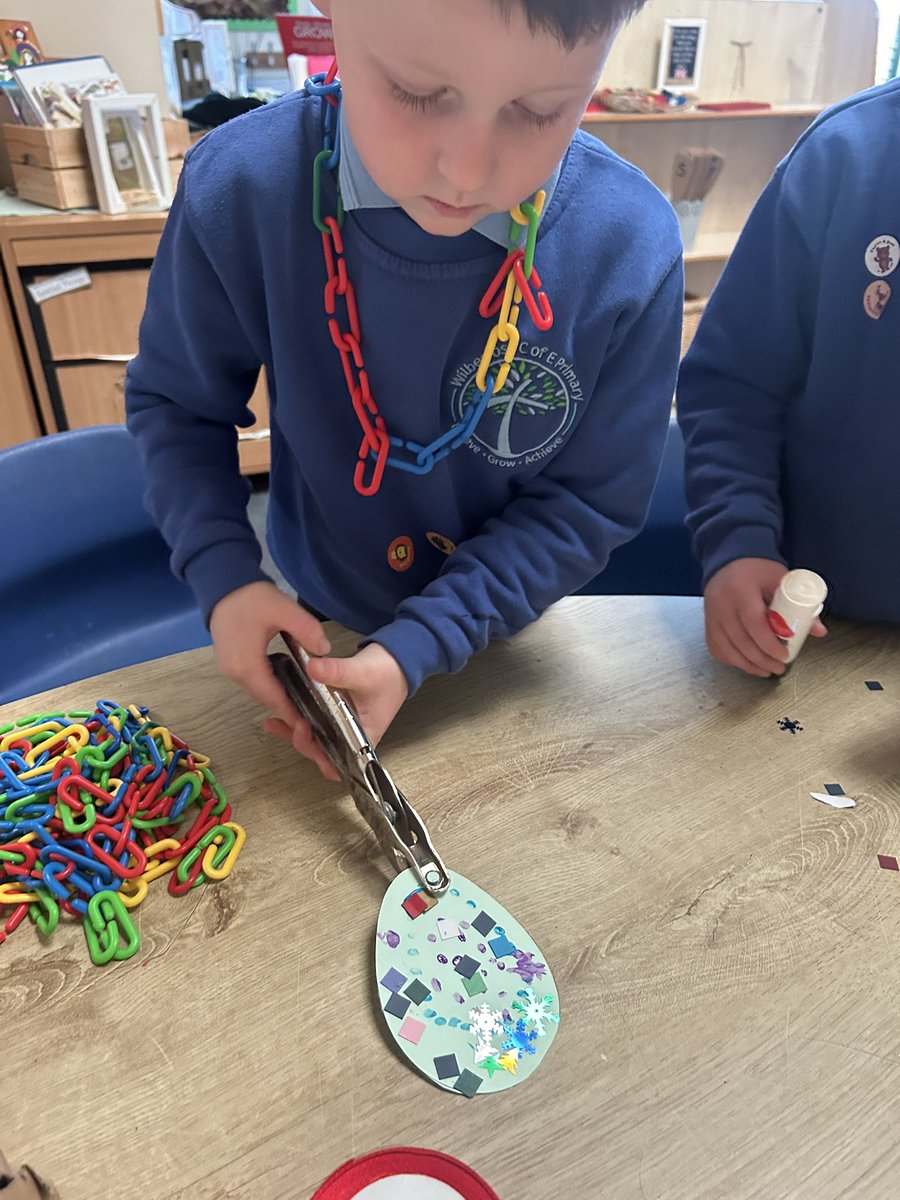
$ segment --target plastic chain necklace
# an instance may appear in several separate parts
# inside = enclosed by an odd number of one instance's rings
[[[522,302],[538,330],[545,331],[553,325],[553,313],[534,263],[535,244],[546,193],[538,191],[531,202],[525,202],[510,211],[511,225],[507,256],[478,304],[481,317],[498,317],[489,333],[475,379],[480,395],[468,406],[465,418],[427,445],[389,435],[374,399],[365,367],[355,290],[347,272],[341,232],[344,212],[338,185],[336,214],[322,215],[322,169],[336,173],[340,159],[339,119],[341,88],[334,62],[328,72],[314,75],[304,83],[307,94],[325,96],[324,147],[315,157],[313,167],[313,221],[321,235],[327,275],[324,300],[330,335],[340,356],[348,391],[363,432],[353,479],[356,492],[367,497],[378,492],[387,465],[416,474],[425,474],[470,438],[494,395],[502,390],[521,339],[517,325]],[[348,328],[342,329],[336,315],[338,295],[344,299]],[[492,357],[500,344],[506,346],[496,374],[491,373]],[[371,459],[372,469],[367,481],[366,466]],[[524,229],[524,246],[519,245]]]

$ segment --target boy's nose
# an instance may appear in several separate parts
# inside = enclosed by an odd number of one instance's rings
[[[463,203],[469,200],[484,199],[483,193],[492,173],[496,150],[496,134],[490,122],[454,122],[451,127],[444,131],[444,136],[438,148],[437,167],[440,174],[453,190],[453,196],[439,197],[449,203]]]

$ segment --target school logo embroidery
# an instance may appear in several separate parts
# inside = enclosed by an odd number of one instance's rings
[[[865,254],[865,260],[866,266],[870,273],[878,277],[885,277],[891,274],[900,263],[900,244],[895,237],[888,235],[881,235],[870,242]]]
[[[483,455],[492,466],[511,468],[536,463],[553,454],[565,441],[584,398],[580,381],[571,363],[550,348],[521,341],[503,388],[495,395],[466,446],[473,453]],[[451,378],[451,402],[454,420],[463,420],[479,395],[476,379],[480,358],[461,366]],[[495,369],[502,358],[502,348],[496,352],[493,363]]]

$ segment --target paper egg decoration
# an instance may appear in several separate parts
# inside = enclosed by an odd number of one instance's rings
[[[556,1033],[560,1019],[557,986],[540,950],[522,926],[491,897],[459,873],[451,870],[451,888],[438,899],[422,889],[409,869],[394,878],[382,902],[376,934],[375,961],[380,1007],[390,1035],[409,1062],[436,1086],[470,1097],[505,1090],[529,1078],[543,1061]]]

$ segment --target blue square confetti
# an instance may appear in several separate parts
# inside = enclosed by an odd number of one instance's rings
[[[384,1011],[389,1014],[398,1018],[403,1018],[410,1006],[410,999],[393,992],[388,1001],[384,1006]]]
[[[480,1087],[483,1079],[467,1069],[463,1069],[453,1088],[469,1098],[473,1097]]]
[[[436,1075],[438,1079],[446,1079],[460,1075],[460,1069],[455,1055],[452,1054],[434,1057],[434,1063]]]
[[[495,924],[495,920],[482,910],[476,918],[471,923],[473,928],[484,937],[488,936]]]
[[[500,958],[513,955],[516,949],[515,945],[503,934],[489,941],[488,944],[496,957]]]
[[[836,783],[825,783],[825,789],[828,795],[839,796],[845,794],[842,786]]]
[[[392,992],[398,992],[406,982],[407,977],[397,970],[392,967],[387,972],[381,981],[382,985]]]
[[[880,691],[884,690],[882,684],[876,680],[868,680],[864,682],[866,688],[871,691]]]
[[[461,976],[466,979],[470,979],[480,966],[479,962],[467,955],[463,955],[455,967],[455,971]]]
[[[417,1006],[427,999],[431,997],[431,992],[429,988],[421,982],[421,980],[415,979],[405,990],[405,995]]]

